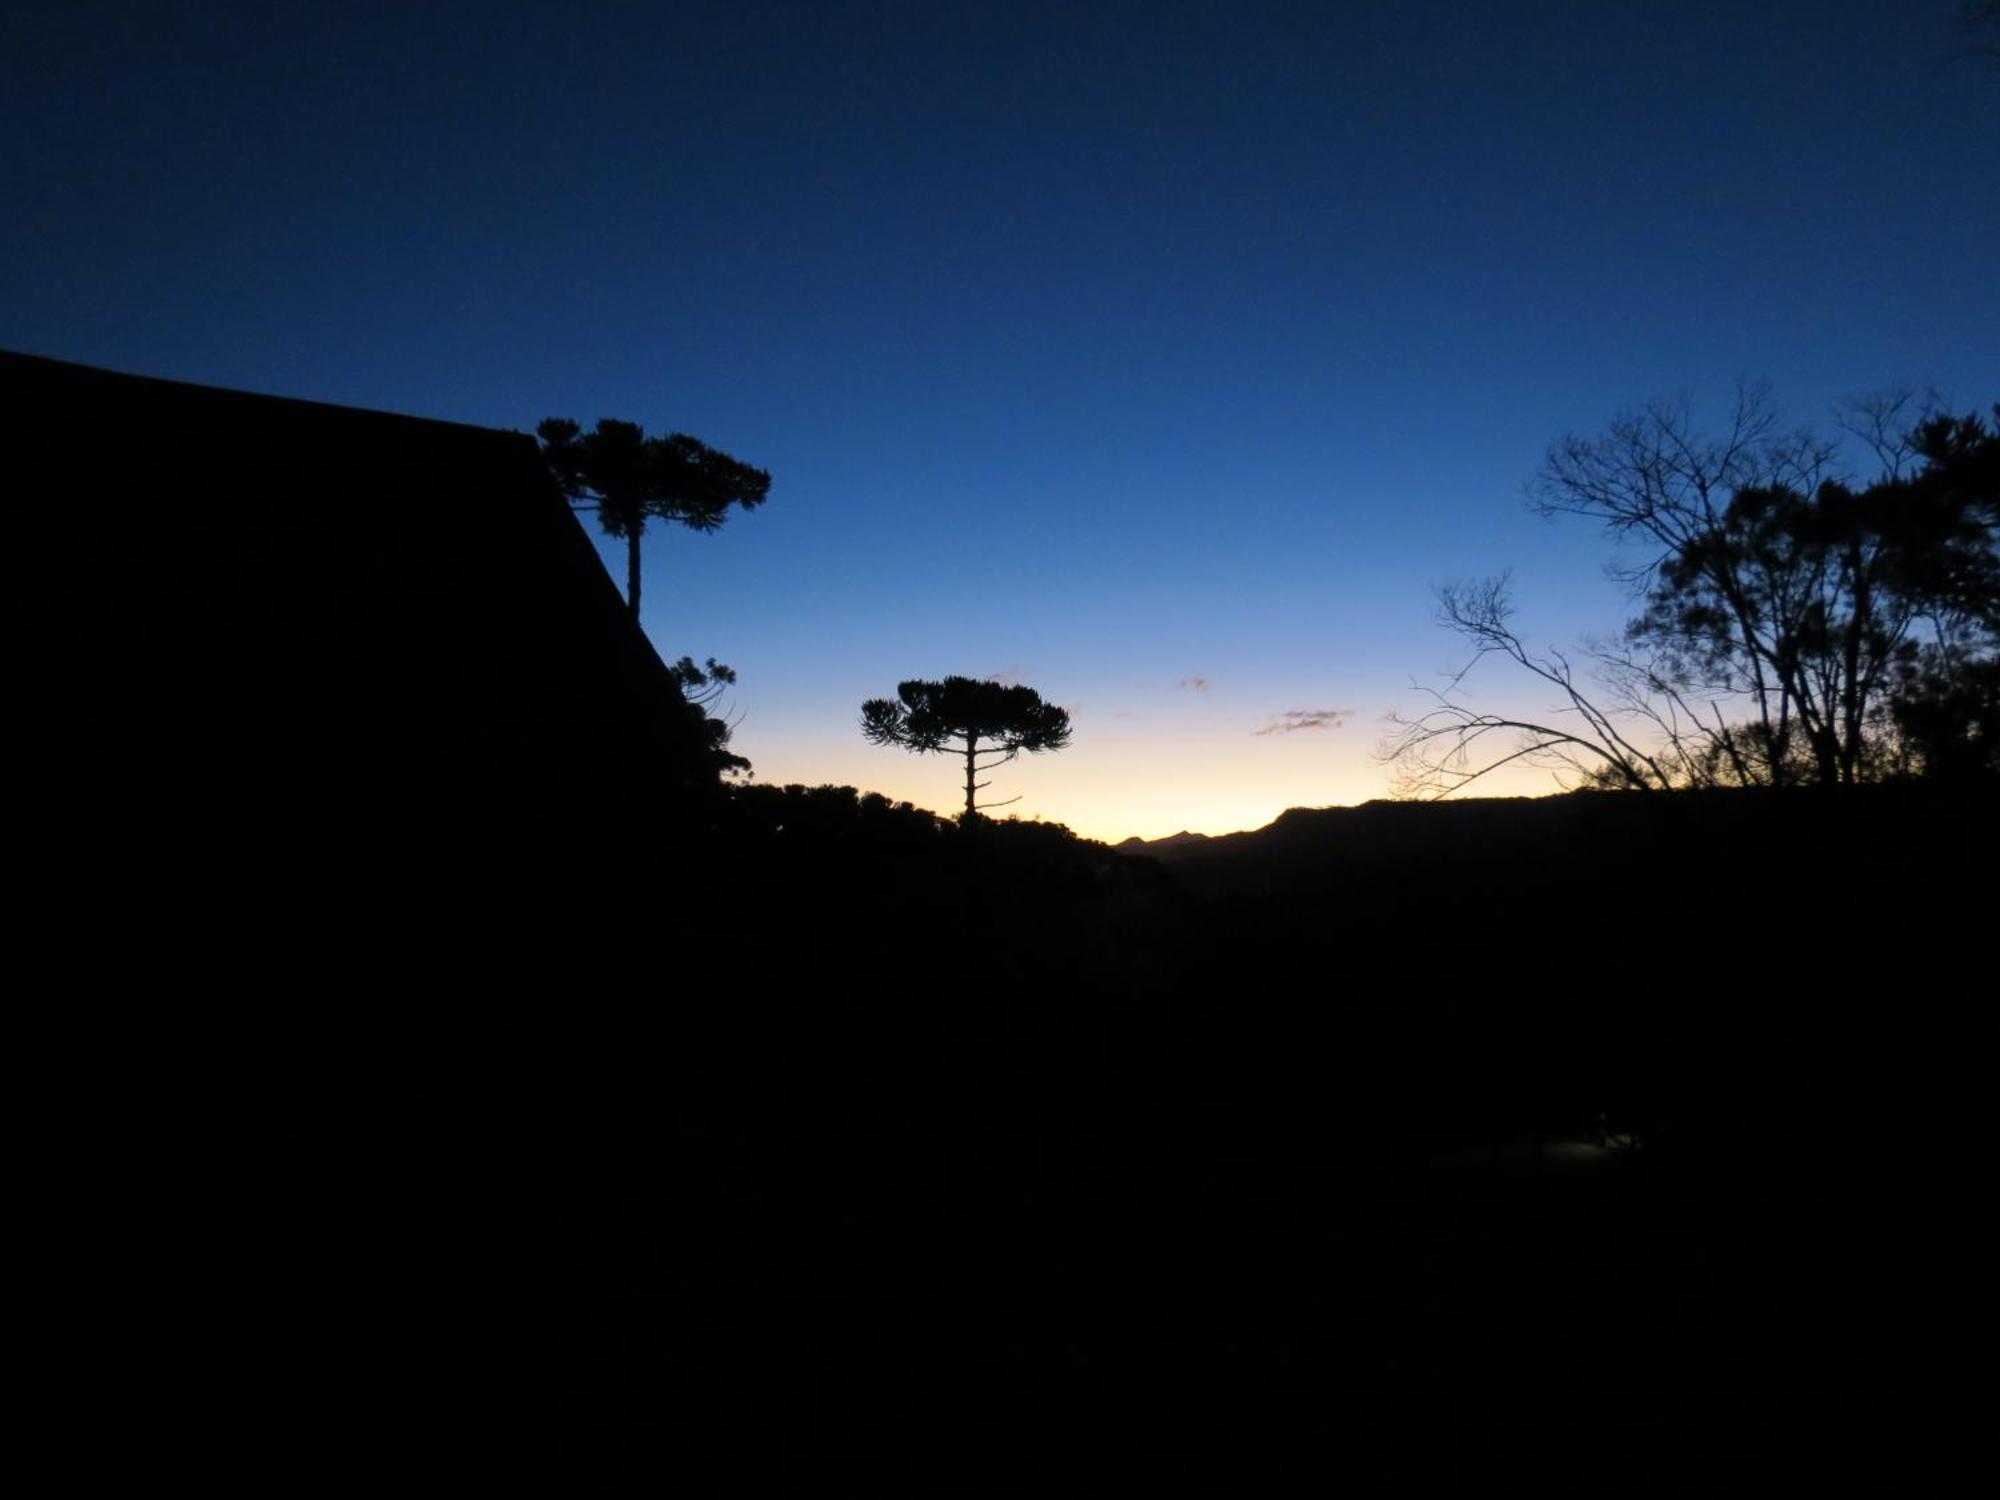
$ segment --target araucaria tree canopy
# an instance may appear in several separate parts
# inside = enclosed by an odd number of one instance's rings
[[[640,543],[649,519],[671,520],[698,532],[719,529],[732,505],[751,510],[765,501],[772,476],[684,434],[648,437],[638,424],[606,418],[586,434],[574,420],[550,417],[537,427],[546,461],[563,492],[583,508],[596,510],[604,532],[627,543],[629,609],[636,623],[640,609]]]
[[[976,794],[990,784],[977,778],[996,766],[1014,760],[1020,752],[1059,751],[1069,743],[1071,724],[1066,710],[1044,702],[1033,689],[952,675],[941,681],[910,680],[899,684],[897,699],[872,699],[862,705],[861,728],[870,743],[899,746],[915,752],[951,752],[965,756],[965,820],[975,819],[984,807],[1007,805],[1019,797],[992,804],[978,804]]]

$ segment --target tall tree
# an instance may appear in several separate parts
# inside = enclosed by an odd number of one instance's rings
[[[1852,403],[1841,423],[1869,449],[1880,471],[1865,485],[1831,477],[1837,446],[1808,432],[1784,430],[1766,396],[1740,391],[1730,424],[1719,438],[1697,434],[1683,405],[1656,405],[1593,440],[1567,440],[1553,449],[1533,492],[1544,514],[1582,514],[1653,546],[1627,576],[1643,588],[1643,610],[1625,629],[1626,650],[1613,660],[1647,688],[1711,706],[1703,736],[1720,779],[1765,784],[1851,784],[1892,768],[1887,707],[1897,684],[1919,660],[1921,627],[1942,625],[1952,580],[1992,579],[1991,499],[1975,483],[1940,483],[1947,458],[1964,474],[1991,438],[1977,418],[1951,419],[1924,413],[1907,393]]]
[[[1967,741],[1990,735],[2000,631],[2000,549],[1995,549],[2000,423],[1923,414],[1904,396],[1857,403],[1842,422],[1881,465],[1866,485],[1829,477],[1837,446],[1810,432],[1786,430],[1761,392],[1744,391],[1719,436],[1698,432],[1683,403],[1656,403],[1591,439],[1568,438],[1553,447],[1531,490],[1542,513],[1584,515],[1644,549],[1622,571],[1642,605],[1618,643],[1594,647],[1602,685],[1586,690],[1562,653],[1533,654],[1510,629],[1504,579],[1441,590],[1442,620],[1485,655],[1506,658],[1558,691],[1557,720],[1536,722],[1479,713],[1457,699],[1462,671],[1387,748],[1411,787],[1443,794],[1512,759],[1540,759],[1597,784],[1625,786],[1848,784],[1909,770],[1966,763]],[[1481,753],[1493,731],[1516,731],[1520,747],[1498,760]]]
[[[899,746],[914,752],[948,752],[963,755],[965,764],[965,821],[972,822],[985,808],[1008,805],[1019,797],[988,804],[977,803],[977,793],[991,784],[977,778],[995,767],[1013,761],[1023,750],[1033,753],[1065,749],[1072,729],[1067,711],[1044,702],[1033,689],[951,675],[941,681],[910,680],[899,684],[897,699],[871,699],[862,705],[861,730],[870,743]]]
[[[732,504],[750,510],[765,501],[772,476],[681,433],[648,437],[637,423],[604,418],[587,434],[572,419],[551,417],[537,426],[546,459],[562,491],[582,508],[596,510],[605,534],[626,541],[628,566],[627,603],[635,623],[639,619],[641,592],[641,540],[650,519],[669,520],[697,531],[713,531],[722,525]]]

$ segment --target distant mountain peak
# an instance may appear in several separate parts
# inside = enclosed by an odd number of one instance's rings
[[[1134,851],[1163,848],[1208,841],[1209,835],[1183,830],[1174,834],[1151,840],[1133,836],[1116,845],[1117,849]]]

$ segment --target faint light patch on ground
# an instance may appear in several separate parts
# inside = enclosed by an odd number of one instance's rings
[[[1488,1143],[1454,1143],[1442,1145],[1428,1156],[1428,1165],[1444,1169],[1595,1168],[1618,1162],[1620,1152],[1586,1140],[1551,1139],[1539,1142],[1530,1139]]]

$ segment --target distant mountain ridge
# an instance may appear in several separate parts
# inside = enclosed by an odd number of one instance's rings
[[[1673,869],[1698,885],[1716,879],[1715,864],[1724,858],[1789,869],[1814,867],[1802,849],[1838,863],[1842,848],[1868,848],[1877,862],[1900,866],[1930,839],[1955,850],[1969,828],[1987,828],[1998,810],[1991,789],[1953,798],[1921,785],[1890,783],[1829,793],[1812,789],[1720,789],[1659,794],[1590,790],[1540,796],[1416,802],[1377,800],[1354,806],[1289,809],[1263,828],[1211,837],[1185,832],[1156,840],[1129,839],[1115,846],[1118,854],[1159,860],[1193,889],[1283,889],[1427,874],[1512,887],[1533,869],[1574,891],[1583,880],[1603,889],[1641,889]]]
[[[1150,840],[1135,836],[1129,837],[1114,846],[1117,851],[1127,853],[1139,853],[1156,852],[1178,848],[1185,845],[1209,842],[1209,835],[1184,830],[1178,833]]]

